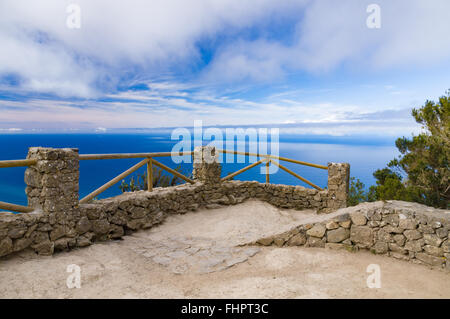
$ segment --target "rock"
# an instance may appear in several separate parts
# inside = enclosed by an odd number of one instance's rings
[[[415,256],[417,259],[427,264],[434,266],[440,266],[445,262],[444,258],[440,257],[431,256],[427,254],[423,253],[417,253]]]
[[[103,235],[108,233],[110,229],[110,225],[108,221],[106,219],[102,219],[100,220],[94,220],[91,222],[92,224],[91,228],[94,233],[98,235]]]
[[[420,224],[418,227],[419,231],[424,234],[430,234],[434,233],[434,229],[429,225]]]
[[[443,251],[447,253],[450,253],[450,241],[448,238],[442,245]]]
[[[91,223],[89,220],[86,216],[83,216],[78,222],[76,226],[76,232],[81,235],[87,232],[91,229]]]
[[[115,239],[121,238],[124,234],[124,230],[123,227],[116,225],[111,225],[110,234],[110,238]]]
[[[14,247],[13,250],[15,252],[23,250],[29,246],[30,246],[32,242],[30,238],[19,238],[14,241],[13,246]]]
[[[403,234],[409,240],[414,240],[422,238],[422,235],[419,231],[414,229],[415,230],[405,230]]]
[[[392,241],[392,236],[391,234],[387,232],[386,232],[383,228],[378,231],[377,236],[378,240],[382,241],[387,243]]]
[[[347,229],[340,227],[342,228],[340,228],[333,230],[329,230],[327,233],[327,242],[330,243],[337,243],[341,242],[346,239],[350,237],[350,231]]]
[[[66,234],[66,231],[64,227],[60,226],[59,226],[55,228],[50,232],[50,240],[53,241],[54,241],[62,237]]]
[[[266,237],[268,238],[263,238],[258,240],[257,243],[262,245],[265,246],[270,246],[273,242],[274,241],[272,237]]]
[[[406,239],[404,235],[398,234],[396,235],[394,235],[393,238],[397,245],[402,246],[405,244]]]
[[[399,223],[399,227],[405,229],[412,230],[416,229],[418,225],[417,221],[416,221],[412,219],[401,219]]]
[[[54,243],[50,241],[44,241],[40,243],[33,246],[31,247],[40,255],[49,256],[53,254],[54,252]]]
[[[388,252],[388,244],[385,242],[381,241],[377,241],[373,246],[371,249],[371,250],[377,254],[384,254]]]
[[[126,225],[129,229],[133,230],[137,230],[143,228],[143,227],[146,223],[145,217],[140,219],[135,219],[128,221]]]
[[[44,241],[48,241],[49,240],[49,236],[47,232],[46,232],[35,231],[31,233],[30,236],[31,239],[34,244],[37,244]]]
[[[301,246],[305,244],[307,240],[306,235],[303,233],[298,233],[298,234],[291,237],[287,243],[288,246]]]
[[[430,255],[438,257],[442,257],[444,253],[443,249],[438,247],[429,245],[425,245],[423,248],[426,253]]]
[[[443,241],[443,239],[439,238],[437,235],[433,234],[424,234],[424,236],[423,237],[426,244],[434,246],[439,247]]]
[[[346,229],[350,228],[351,224],[351,220],[347,220],[347,221],[340,222],[339,225],[344,228],[348,228]]]
[[[387,222],[386,223],[395,227],[398,227],[399,225],[399,216],[395,214],[391,214],[383,217],[383,221]]]
[[[309,237],[308,237],[306,245],[308,247],[312,247],[323,248],[325,247],[326,239],[325,237],[321,238],[311,236]]]
[[[402,234],[404,230],[404,229],[399,227],[395,227],[391,225],[388,225],[382,228],[387,232],[390,233]]]
[[[56,240],[54,244],[54,250],[57,251],[65,251],[69,249],[69,241],[74,239],[70,238],[61,238],[57,240]]]
[[[92,243],[90,239],[84,236],[79,236],[81,237],[77,238],[76,242],[76,246],[79,247],[85,247],[91,245]]]
[[[326,223],[326,228],[327,230],[331,230],[339,228],[339,224],[337,222],[333,221],[330,221]]]
[[[12,251],[13,253],[13,244],[12,240],[8,237],[7,237],[0,241],[0,257],[10,254]]]
[[[437,229],[441,227],[442,227],[442,223],[438,221],[433,221],[431,225],[433,229]]]
[[[322,238],[324,235],[326,231],[326,227],[321,224],[315,224],[311,229],[307,230],[306,234],[309,236],[320,238]]]
[[[357,243],[359,247],[366,248],[372,246],[374,237],[373,235],[373,231],[370,227],[366,226],[362,226],[352,225],[350,235],[350,240],[355,243]]]
[[[414,252],[421,252],[425,242],[424,241],[423,239],[421,239],[417,240],[407,241],[404,247],[406,250]]]
[[[436,234],[439,238],[443,239],[447,237],[448,235],[448,229],[443,227],[441,228],[436,229]]]
[[[274,239],[273,243],[278,247],[280,247],[284,245],[285,241],[285,239],[281,237],[278,237]]]
[[[343,213],[345,214],[338,215],[336,218],[337,221],[341,224],[345,222],[351,222],[351,219],[349,214],[347,213]]]
[[[14,227],[13,229],[9,230],[8,235],[11,239],[15,239],[23,237],[23,235],[27,232],[27,228],[25,227]]]
[[[86,215],[87,216],[89,220],[97,220],[103,217],[104,214],[98,205],[90,204],[89,203],[89,208],[85,209]]]
[[[132,206],[129,210],[129,211],[131,214],[131,218],[136,219],[143,218],[147,213],[145,209],[141,207],[137,206]]]
[[[356,212],[352,214],[351,215],[351,219],[352,223],[358,226],[362,226],[366,224],[367,223],[367,219],[364,215],[364,214],[360,212]]]
[[[388,246],[389,250],[395,252],[405,255],[409,252],[408,251],[402,247],[395,243],[389,243]]]

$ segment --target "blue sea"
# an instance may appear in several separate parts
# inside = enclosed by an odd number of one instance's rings
[[[385,167],[388,162],[398,155],[393,138],[385,138],[365,136],[361,137],[353,137],[281,135],[279,149],[279,155],[285,157],[318,164],[327,165],[327,162],[348,162],[351,166],[351,176],[357,177],[365,184],[367,188],[375,183],[372,173],[376,169]],[[178,141],[171,140],[169,132],[148,132],[90,133],[26,133],[4,134],[0,135],[0,160],[25,159],[29,147],[36,146],[64,148],[62,147],[78,148],[80,154],[156,152],[169,152]],[[114,160],[93,160],[80,162],[80,199],[135,164],[142,159],[116,159]],[[24,175],[25,167],[16,168],[0,168],[0,201],[26,205]],[[326,187],[327,181],[327,171],[320,169],[284,162],[285,166],[321,187]],[[274,183],[309,186],[284,171],[280,170],[275,174],[271,175],[270,181]],[[234,178],[241,180],[250,180],[265,181],[265,176],[260,173],[260,168],[256,167]],[[222,172],[223,176],[249,164],[248,157],[246,163],[222,164]],[[119,184],[116,184],[99,196],[99,198],[109,197],[120,194]],[[178,166],[169,157],[158,159],[163,163],[173,168]],[[181,165],[185,173],[190,173],[192,169],[192,164],[185,163]],[[146,171],[144,166],[138,173]]]

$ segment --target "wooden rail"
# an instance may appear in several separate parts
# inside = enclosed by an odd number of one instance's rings
[[[243,155],[248,156],[261,157],[285,161],[298,164],[322,169],[327,170],[328,168],[327,166],[301,161],[291,159],[283,157],[265,154],[253,153],[246,152],[234,151],[223,150],[219,149],[218,151],[222,153],[232,154]]]
[[[149,162],[150,160],[151,159],[147,158],[120,174],[108,182],[79,201],[81,203],[85,203],[89,201],[107,189],[115,184],[135,171],[141,167]]]
[[[7,210],[16,211],[14,212],[28,213],[33,211],[34,209],[31,207],[19,205],[3,202],[0,201],[0,209]]]
[[[152,160],[152,163],[157,166],[165,170],[182,179],[192,184],[195,183],[194,181],[183,175],[175,170],[172,169],[159,162],[155,160]]]
[[[105,154],[85,154],[79,155],[79,160],[94,160],[115,159],[120,159],[143,158],[160,157],[175,156],[179,156],[192,155],[194,151],[189,151],[187,152],[169,152],[147,153],[127,153]]]
[[[224,181],[228,180],[250,169],[264,162],[266,160],[260,160],[256,162],[241,169],[235,172],[230,174],[220,180]]]
[[[15,167],[21,167],[35,165],[37,162],[37,160],[33,159],[26,159],[22,160],[10,160],[0,161],[0,168]]]
[[[296,177],[304,182],[317,189],[318,190],[323,190],[323,189],[316,185],[304,178],[292,171],[287,168],[276,162],[271,160],[271,162],[280,168],[292,175]]]

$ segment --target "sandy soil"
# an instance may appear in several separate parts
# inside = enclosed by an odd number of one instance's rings
[[[164,224],[148,231],[139,232],[120,241],[100,243],[81,249],[48,257],[36,256],[30,252],[25,252],[0,260],[0,298],[7,298],[450,298],[450,274],[440,270],[363,252],[352,253],[345,251],[309,248],[240,247],[236,245],[288,229],[306,220],[311,221],[324,217],[314,215],[312,211],[301,212],[277,209],[263,202],[251,201],[232,207],[203,211],[170,217]],[[368,288],[366,282],[369,275],[366,271],[368,264],[379,264],[381,271],[381,288]],[[67,267],[70,263],[81,267],[81,288],[67,288],[66,281],[68,276]]]

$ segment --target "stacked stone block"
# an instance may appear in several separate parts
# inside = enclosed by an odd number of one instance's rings
[[[221,166],[219,162],[219,158],[220,154],[214,147],[210,146],[202,146],[194,148],[193,161],[193,179],[206,184],[215,184],[220,182],[221,176]]]
[[[333,211],[337,209],[347,207],[347,198],[349,190],[350,164],[346,163],[328,163],[328,192],[329,198],[327,206],[329,212]]]
[[[25,172],[26,193],[28,197],[28,205],[37,209],[42,209],[45,213],[58,212],[72,209],[78,206],[79,196],[79,170],[78,149],[58,149],[35,147],[31,147],[29,151],[27,159],[37,159],[37,164],[27,168]]]

